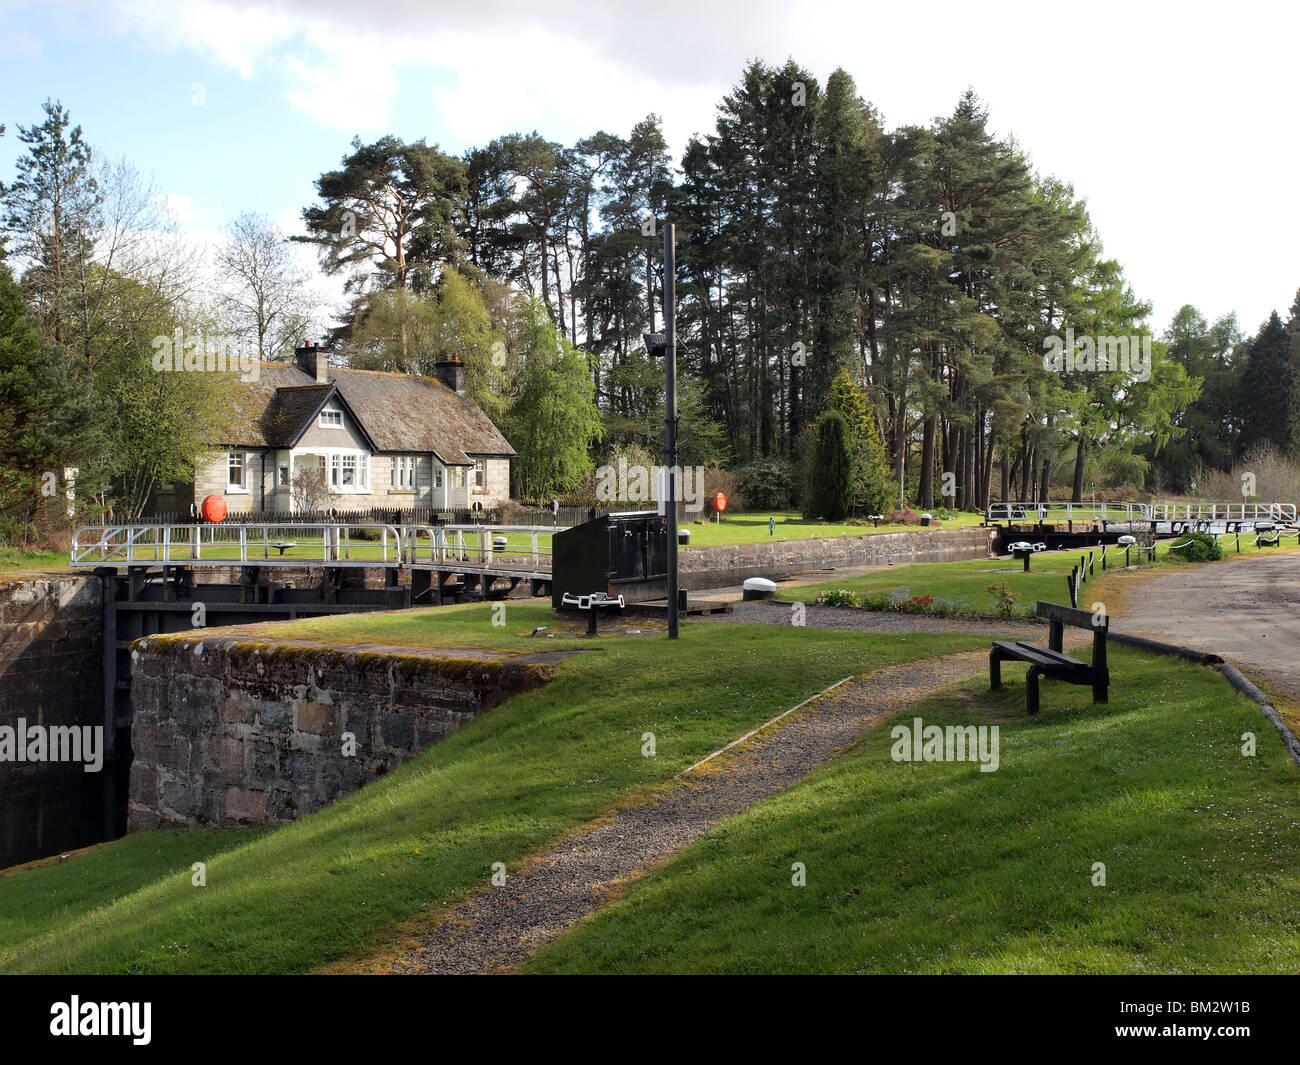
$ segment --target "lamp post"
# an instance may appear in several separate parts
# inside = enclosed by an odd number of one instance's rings
[[[675,359],[675,225],[666,222],[663,227],[663,282],[664,332],[660,334],[645,334],[644,339],[647,353],[652,356],[662,355],[665,359],[665,404],[666,408],[665,439],[666,492],[664,501],[667,530],[667,573],[668,635],[671,640],[679,637],[677,494],[676,478],[678,473],[676,372]]]

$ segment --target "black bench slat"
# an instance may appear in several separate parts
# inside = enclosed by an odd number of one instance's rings
[[[1038,600],[1036,608],[1037,617],[1066,625],[1093,630],[1100,629],[1104,631],[1108,628],[1109,617],[1103,614],[1098,622],[1090,611]]]
[[[1092,688],[1094,703],[1107,702],[1109,675],[1106,660],[1106,643],[1109,618],[1074,608],[1040,601],[1037,605],[1037,616],[1049,620],[1049,648],[1025,641],[994,641],[990,657],[990,688],[995,691],[1001,686],[1000,665],[1005,659],[1030,663],[1026,678],[1027,710],[1032,715],[1039,711],[1038,687],[1040,675]],[[1093,654],[1091,663],[1082,662],[1063,653],[1063,629],[1067,625],[1092,631],[1093,637]]]
[[[1052,663],[1073,668],[1089,668],[1088,664],[1057,651],[1024,641],[1015,641],[1018,647],[1034,652]]]
[[[1045,668],[1085,669],[1089,668],[1087,664],[1037,645],[1021,641],[995,641],[994,646],[1002,649],[1004,657],[1033,663]]]

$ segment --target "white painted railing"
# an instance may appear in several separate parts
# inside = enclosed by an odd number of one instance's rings
[[[1090,523],[1097,522],[1114,523],[1150,520],[1151,505],[1131,502],[1012,502],[991,503],[986,512],[987,521],[1067,522]]]
[[[1143,503],[1119,502],[1103,503],[1004,502],[990,504],[985,515],[989,521],[1019,521],[1049,523],[1108,523],[1191,521],[1223,522],[1230,521],[1253,523],[1267,520],[1285,524],[1295,524],[1297,515],[1297,504],[1279,503],[1169,502]]]
[[[432,533],[432,541],[427,547],[413,551],[408,557],[409,561],[418,563],[473,562],[483,566],[530,566],[535,570],[544,563],[549,565],[551,553],[549,540],[544,543],[540,540],[564,529],[550,526],[499,525],[448,525],[435,527],[422,527]],[[497,544],[497,538],[504,538],[507,543]]]
[[[262,524],[258,523],[106,525],[79,527],[74,534],[69,558],[72,566],[127,565],[290,565],[298,564],[354,566],[393,565],[433,565],[456,562],[484,567],[501,566],[538,569],[550,564],[550,535],[563,529],[548,526],[422,525],[319,523]]]
[[[1152,519],[1158,521],[1234,521],[1243,522],[1270,521],[1287,524],[1294,524],[1297,516],[1297,504],[1273,503],[1221,503],[1207,502],[1181,503],[1176,502],[1152,504]]]

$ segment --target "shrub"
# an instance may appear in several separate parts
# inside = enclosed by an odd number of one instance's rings
[[[744,508],[750,510],[785,510],[794,506],[795,477],[790,463],[781,460],[765,459],[750,464],[737,471],[736,477]]]
[[[824,605],[838,607],[861,607],[863,603],[861,598],[855,593],[846,589],[838,589],[822,593],[817,596],[817,603]]]
[[[847,422],[839,411],[831,410],[823,413],[818,420],[809,498],[804,511],[805,518],[841,522],[847,517],[851,509],[853,488],[853,468],[852,445]]]
[[[992,601],[995,612],[1002,616],[1011,617],[1017,613],[1018,595],[1010,590],[1008,586],[1002,583],[993,583],[984,589]]]
[[[1188,542],[1186,546],[1176,551],[1171,551],[1168,557],[1188,562],[1197,562],[1218,561],[1222,559],[1222,546],[1215,537],[1210,534],[1201,532],[1191,532],[1186,534]]]

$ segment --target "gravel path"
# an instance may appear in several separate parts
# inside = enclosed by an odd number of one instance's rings
[[[1122,607],[1115,619],[1115,629],[1220,655],[1294,699],[1300,698],[1300,554],[1290,552],[1271,556],[1252,556],[1217,564],[1170,569],[1154,576],[1143,576],[1133,590],[1123,589]]]
[[[616,811],[578,830],[548,850],[528,859],[522,872],[512,872],[503,886],[489,887],[445,912],[435,929],[423,937],[421,945],[392,962],[384,971],[417,974],[506,973],[622,892],[630,882],[687,847],[720,821],[795,783],[868,730],[936,690],[987,668],[987,651],[978,651],[889,667],[845,683],[681,777],[668,790],[633,808]]]

